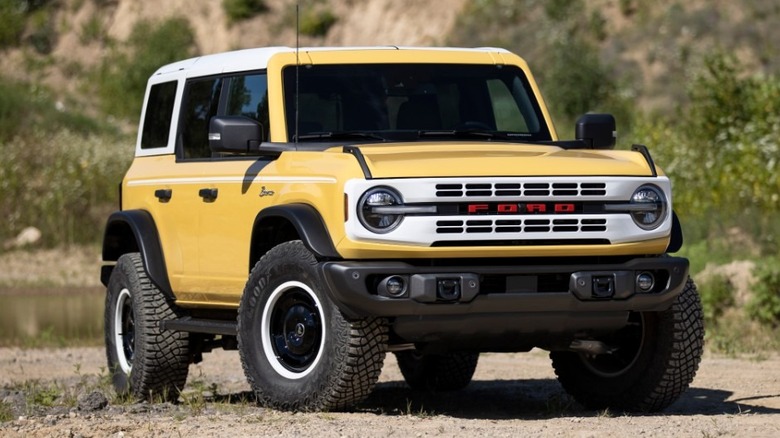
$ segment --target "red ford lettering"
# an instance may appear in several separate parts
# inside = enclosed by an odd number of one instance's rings
[[[485,211],[488,211],[488,205],[486,204],[470,204],[472,205],[468,205],[468,213],[470,214],[474,214]]]

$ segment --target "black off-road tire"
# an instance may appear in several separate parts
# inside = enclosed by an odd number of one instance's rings
[[[177,312],[173,305],[167,301],[159,289],[151,282],[146,273],[139,253],[130,253],[121,256],[112,272],[107,289],[104,325],[105,339],[108,367],[116,391],[120,394],[148,400],[176,400],[186,381],[190,361],[189,346],[189,334],[185,332],[165,331],[160,328],[160,321],[177,318]]]
[[[395,353],[398,365],[406,382],[414,390],[451,391],[463,389],[470,383],[478,363],[479,353],[472,353],[456,352],[441,354],[424,354],[414,351],[400,351]]]
[[[703,350],[704,325],[701,302],[693,281],[689,278],[683,290],[670,309],[662,312],[650,312],[632,315],[632,324],[607,339],[600,339],[607,344],[617,346],[617,350],[610,354],[592,355],[570,352],[554,352],[550,354],[555,372],[561,385],[574,399],[587,408],[634,412],[655,412],[663,410],[679,398],[693,380],[699,365]]]
[[[373,318],[349,321],[325,293],[325,284],[316,268],[317,260],[301,241],[291,241],[274,247],[258,261],[251,273],[241,300],[238,317],[238,340],[240,357],[245,374],[260,404],[282,410],[319,411],[346,410],[368,397],[378,378],[383,364],[388,337],[386,320]]]

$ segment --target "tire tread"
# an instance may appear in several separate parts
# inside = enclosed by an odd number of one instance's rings
[[[173,304],[167,301],[160,290],[154,285],[147,275],[139,253],[129,253],[120,257],[114,271],[124,278],[113,280],[128,283],[124,286],[130,290],[136,319],[136,347],[131,371],[128,377],[129,388],[116,388],[121,392],[128,392],[136,398],[151,400],[155,398],[167,399],[176,399],[185,385],[190,361],[189,334],[185,332],[162,330],[159,322],[179,317]],[[113,308],[107,299],[106,316],[107,349],[115,348],[109,340],[113,319]],[[109,359],[109,368],[118,367]],[[115,373],[122,370],[114,369]]]
[[[673,403],[686,391],[696,374],[703,354],[704,338],[704,326],[701,302],[694,282],[689,277],[682,292],[669,309],[659,314],[658,328],[656,348],[646,368],[638,371],[636,380],[622,387],[603,390],[604,382],[596,383],[583,371],[577,353],[565,352],[551,352],[554,370],[563,388],[577,401],[588,408],[599,409],[607,408],[625,411],[648,412],[659,412]]]

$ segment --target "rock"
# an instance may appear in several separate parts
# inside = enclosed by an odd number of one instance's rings
[[[6,249],[17,248],[21,248],[27,246],[32,245],[36,243],[41,239],[42,235],[41,231],[34,227],[25,227],[17,236],[17,237],[6,242],[5,245]]]
[[[100,391],[94,391],[86,395],[83,395],[78,398],[78,409],[81,411],[86,411],[90,412],[104,409],[108,404],[108,400],[106,396]]]

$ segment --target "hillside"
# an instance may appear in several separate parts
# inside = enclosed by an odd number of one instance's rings
[[[776,55],[780,46],[780,2],[776,0],[688,0],[663,0],[648,2],[637,0],[515,0],[473,0],[467,5],[448,41],[457,45],[495,45],[509,48],[524,56],[542,79],[542,86],[549,94],[559,83],[558,70],[595,70],[600,80],[615,83],[612,90],[630,101],[632,111],[654,111],[670,114],[688,101],[686,86],[701,69],[704,59],[717,53],[736,57],[741,75],[768,75],[780,72],[780,59]],[[586,81],[575,85],[599,87],[604,84],[590,84]]]
[[[39,81],[67,94],[79,93],[85,75],[114,50],[121,48],[140,21],[158,22],[172,17],[184,17],[190,25],[194,35],[194,54],[205,54],[241,48],[281,45],[295,46],[295,2],[290,0],[263,0],[267,10],[247,19],[231,22],[221,1],[157,0],[12,0],[21,4],[42,5],[28,15],[18,44],[8,44],[0,57],[0,68],[5,75]],[[335,19],[323,36],[300,35],[300,45],[441,45],[451,29],[466,0],[445,0],[438,2],[411,0],[329,0],[301,2],[302,17],[310,11],[330,13]],[[36,37],[47,37],[48,42],[36,45]]]
[[[780,70],[780,60],[774,55],[780,45],[780,2],[755,0],[705,0],[643,2],[636,0],[513,0],[296,0],[226,0],[222,1],[152,0],[8,0],[0,8],[0,20],[16,22],[17,36],[8,38],[9,28],[0,33],[0,69],[3,75],[40,82],[52,88],[60,99],[76,100],[93,114],[94,101],[80,98],[93,80],[90,74],[108,57],[122,50],[141,22],[157,23],[170,18],[183,18],[192,30],[193,42],[191,54],[205,54],[240,48],[295,44],[295,4],[301,5],[301,45],[443,45],[508,47],[528,59],[540,78],[544,89],[555,98],[560,80],[553,70],[585,68],[614,85],[603,93],[619,94],[643,110],[667,112],[688,100],[684,87],[707,54],[718,51],[737,57],[744,72],[770,74]],[[246,14],[250,18],[236,19],[227,13],[230,4],[258,7]],[[577,85],[604,89],[603,83],[585,83]],[[21,5],[14,13],[13,4]]]

